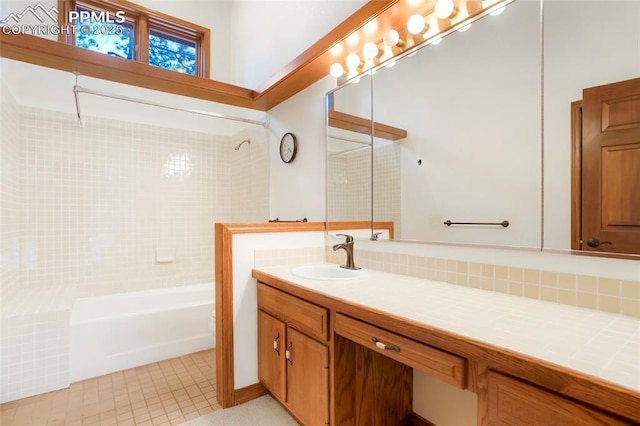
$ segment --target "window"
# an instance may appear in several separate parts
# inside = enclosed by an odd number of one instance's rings
[[[118,2],[111,0],[58,0],[60,25],[73,25],[76,30],[60,36],[60,41],[94,51],[121,58],[143,62],[158,67],[186,74],[209,78],[209,30],[191,23],[157,12],[152,11],[129,2]]]

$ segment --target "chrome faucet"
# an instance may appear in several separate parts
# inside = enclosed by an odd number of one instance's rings
[[[344,243],[336,244],[332,247],[335,252],[340,249],[344,249],[347,254],[346,264],[339,267],[354,270],[358,270],[362,268],[355,266],[353,252],[354,240],[352,236],[344,234],[335,234],[338,236],[344,236],[346,239]]]

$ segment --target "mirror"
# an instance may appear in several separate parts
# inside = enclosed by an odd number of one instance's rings
[[[372,101],[372,117],[376,127],[388,126],[406,132],[406,136],[395,139],[376,134],[371,145],[361,148],[372,152],[372,203],[373,221],[393,221],[395,239],[453,243],[530,247],[541,248],[541,125],[540,1],[518,0],[509,5],[501,15],[485,17],[475,22],[468,31],[454,33],[444,38],[441,44],[423,47],[414,55],[402,57],[393,67],[378,68],[373,76],[373,89],[370,94],[359,84],[348,84],[333,92],[332,96],[343,103]],[[346,164],[360,163],[347,152],[339,155]],[[335,186],[328,183],[328,202],[338,197]],[[469,223],[494,223],[498,225],[457,224],[445,225],[445,221]],[[347,209],[364,200],[346,198]],[[329,165],[337,156],[329,154]],[[329,209],[328,220],[336,218]],[[334,131],[329,121],[328,135]],[[500,224],[504,221],[510,222],[506,228]],[[334,106],[339,109],[342,105],[336,101]]]
[[[579,163],[574,155],[581,150],[572,148],[572,102],[583,99],[583,89],[639,78],[640,74],[640,3],[632,1],[612,1],[608,0],[588,1],[546,0],[544,10],[544,154],[544,202],[545,208],[544,249],[563,250],[575,249],[590,250],[587,246],[579,247],[580,239],[586,240],[593,235],[590,230],[584,233],[579,223],[582,215],[575,188],[572,195],[572,180],[578,180],[578,191],[580,174],[574,175],[572,161]],[[635,203],[635,209],[624,224],[608,224],[605,228],[623,227],[635,233],[632,237],[635,243],[617,250],[621,245],[619,239],[608,237],[613,245],[605,244],[593,249],[601,252],[640,253],[640,192],[633,193],[634,183],[637,192],[640,180],[640,169],[636,166],[635,172],[624,178],[622,203]],[[623,154],[628,159],[635,158],[636,164],[640,164],[640,155],[637,148]],[[626,126],[631,127],[632,116],[626,118]]]
[[[327,95],[327,123],[330,123],[327,130],[327,220],[331,222],[356,221],[372,222],[371,208],[372,204],[372,182],[371,153],[372,139],[370,130],[371,126],[371,100],[372,76],[368,74],[361,77],[358,81],[343,87],[338,91]],[[369,231],[358,236],[367,236]]]

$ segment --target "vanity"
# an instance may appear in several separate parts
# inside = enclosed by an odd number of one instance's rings
[[[483,425],[572,424],[640,424],[640,364],[628,365],[640,348],[639,320],[633,318],[566,306],[433,281],[369,270],[367,276],[347,281],[332,281],[301,278],[292,274],[290,266],[255,268],[252,273],[258,284],[258,338],[259,380],[280,403],[301,423],[307,425],[424,425],[433,424],[413,412],[413,368],[455,387],[478,394],[477,423]],[[624,365],[632,369],[601,368],[596,374],[585,372],[585,359],[606,366]]]

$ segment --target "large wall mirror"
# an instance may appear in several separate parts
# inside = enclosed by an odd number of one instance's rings
[[[544,249],[592,251],[640,255],[640,2],[604,0],[576,1],[545,0],[544,13],[544,183],[545,216],[544,225]],[[599,146],[594,146],[593,132],[588,128],[595,123],[595,138],[606,141]],[[584,91],[597,86],[603,87]]]
[[[487,16],[475,22],[467,31],[451,33],[439,45],[429,45],[397,61],[393,67],[378,68],[370,77],[373,83],[371,88],[360,82],[345,85],[331,93],[328,115],[358,112],[355,104],[370,105],[373,132],[342,134],[343,139],[364,139],[369,143],[359,145],[359,149],[337,153],[331,147],[336,144],[334,124],[328,120],[328,221],[344,220],[335,206],[339,204],[349,211],[369,213],[374,222],[393,221],[395,239],[541,248],[541,60],[540,1],[516,0],[500,16]],[[372,165],[369,210],[357,204],[369,202],[365,197],[348,197],[352,182],[347,175],[337,186],[335,168],[350,171],[368,162]],[[353,221],[368,217],[348,217]]]

